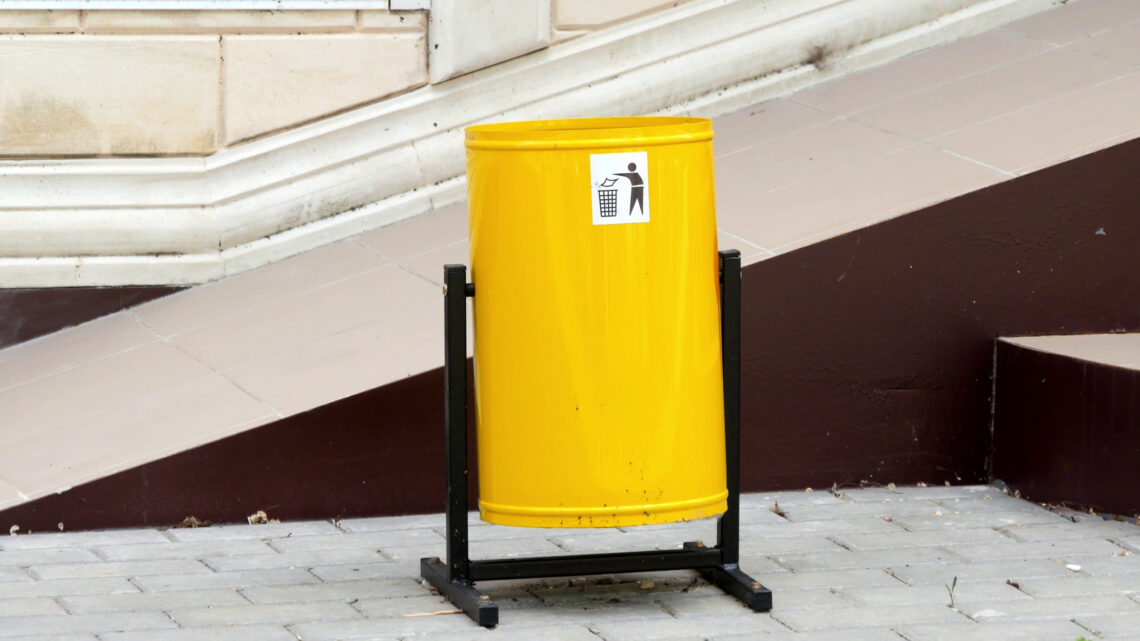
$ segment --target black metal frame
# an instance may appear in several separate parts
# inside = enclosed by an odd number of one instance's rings
[[[707,547],[698,541],[685,543],[683,549],[472,561],[469,557],[467,510],[467,432],[466,297],[475,296],[475,285],[467,283],[465,265],[445,265],[445,415],[447,471],[446,564],[437,557],[421,558],[421,576],[481,626],[492,627],[498,624],[498,606],[474,587],[474,581],[693,569],[755,611],[762,612],[772,609],[772,592],[739,569],[740,381],[741,315],[740,292],[741,260],[737,250],[719,252],[721,292],[721,327],[725,415],[727,510],[718,520],[716,547]]]

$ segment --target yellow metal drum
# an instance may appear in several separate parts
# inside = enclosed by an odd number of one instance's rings
[[[471,261],[474,298],[476,395],[481,516],[493,524],[542,527],[607,527],[669,522],[715,516],[727,509],[711,122],[694,118],[646,117],[517,122],[470,127],[466,133]]]

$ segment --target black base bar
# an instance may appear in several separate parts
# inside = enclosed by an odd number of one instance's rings
[[[772,592],[739,568],[740,373],[740,253],[734,249],[720,252],[722,358],[724,381],[727,510],[718,518],[717,545],[709,548],[700,542],[688,542],[679,550],[650,551],[471,561],[468,552],[467,496],[467,463],[466,298],[475,295],[475,285],[466,282],[466,268],[462,265],[445,265],[445,418],[447,467],[446,562],[437,557],[421,558],[421,576],[480,626],[492,627],[498,624],[498,605],[474,587],[474,581],[588,575],[692,569],[758,613],[772,609]]]
[[[479,592],[470,581],[453,580],[449,578],[448,567],[437,557],[421,558],[421,576],[479,625],[485,627],[492,627],[498,624],[499,615],[498,606],[491,601],[490,597]]]
[[[685,569],[713,567],[720,563],[720,552],[714,549],[694,549],[559,556],[523,558],[486,561],[472,561],[470,568],[471,580],[495,580],[552,577]]]
[[[702,576],[707,580],[721,588],[725,592],[737,598],[754,611],[761,612],[766,612],[772,609],[773,605],[772,592],[750,576],[742,571],[737,563],[720,563],[710,566],[696,567]],[[686,550],[702,546],[700,542],[689,542],[685,544]]]

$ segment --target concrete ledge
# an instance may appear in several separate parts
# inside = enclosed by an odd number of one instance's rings
[[[0,287],[198,283],[234,273],[460,200],[464,192],[462,129],[471,123],[499,120],[658,112],[713,116],[825,79],[966,36],[1059,4],[1060,0],[788,0],[760,3],[742,0],[705,0],[653,15],[443,83],[199,159],[104,159],[0,162]]]
[[[1140,490],[1136,483],[1137,462],[1140,458],[1140,334],[1119,333],[1070,336],[1046,336],[999,339],[996,344],[993,475],[1033,500],[1129,516],[1140,514]]]

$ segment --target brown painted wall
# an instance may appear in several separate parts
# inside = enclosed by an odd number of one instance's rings
[[[874,482],[976,482],[988,479],[993,341],[999,335],[1140,329],[1140,273],[1134,259],[1140,238],[1140,140],[1136,140],[750,266],[744,272],[743,489],[750,490]],[[0,513],[0,523],[44,530],[62,520],[70,528],[173,523],[189,514],[216,521],[236,521],[260,508],[281,519],[442,511],[442,374],[436,370]]]
[[[126,286],[104,288],[100,287],[21,289],[0,289],[0,348],[21,342],[128,308],[183,289],[179,287]]]
[[[994,474],[1030,500],[1062,504],[1114,514],[1140,515],[1140,489],[1137,484],[1140,461],[1140,372],[1034,350],[1000,341],[997,345],[997,397],[994,420]]]
[[[744,280],[745,327],[744,487],[751,489],[841,485],[866,480],[881,482],[975,482],[987,480],[994,337],[1012,335],[1140,330],[1140,179],[1140,139],[994,186],[748,267]]]
[[[68,530],[117,527],[173,525],[189,515],[216,522],[239,522],[260,509],[273,518],[290,519],[346,517],[442,511],[444,492],[442,369],[438,369],[144,465],[1,512],[0,521],[5,529],[17,523],[23,531],[51,531],[61,521]]]

